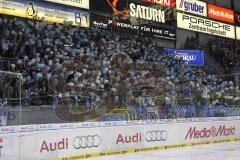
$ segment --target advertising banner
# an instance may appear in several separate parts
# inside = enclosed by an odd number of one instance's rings
[[[173,144],[177,144],[181,143],[178,139],[172,138],[176,136],[176,134],[178,131],[180,129],[178,124],[174,124],[174,122],[171,126],[167,124],[149,125],[144,126],[144,130],[143,135],[145,143],[145,147],[154,147],[167,146]]]
[[[121,0],[115,1],[117,0],[113,1],[115,0],[95,0],[94,3],[91,3],[91,9],[93,10],[106,12],[111,13],[113,13],[113,9],[116,9],[114,10],[119,11],[119,13],[124,10],[125,7],[126,9],[127,5],[127,1],[125,0]]]
[[[240,138],[239,120],[228,120],[222,116],[222,120],[211,118],[204,118],[200,119],[201,122],[191,120],[168,122],[162,122],[158,123],[151,120],[152,123],[147,123],[143,121],[139,121],[139,124],[133,121],[123,121],[129,124],[118,126],[107,126],[83,128],[65,128],[63,129],[59,128],[55,130],[33,131],[31,130],[27,131],[0,135],[0,159],[7,160],[13,160],[17,159],[22,160],[39,160],[52,159],[56,160],[71,159],[77,159],[92,158],[117,154],[123,154],[144,151],[151,151],[161,149],[175,148],[178,147],[180,148],[192,144],[191,146],[196,145],[196,143],[203,144],[208,144],[214,142],[227,140],[230,142]]]
[[[140,26],[140,35],[147,36],[151,36],[156,38],[160,38],[172,40],[176,40],[176,30],[169,28],[157,26],[141,25]]]
[[[20,155],[20,151],[19,153],[20,148],[19,143],[20,143],[18,135],[20,134],[12,134],[2,135],[1,133],[0,138],[0,159],[3,160],[12,160],[17,159],[18,155]]]
[[[96,27],[98,28],[111,30],[111,23],[109,22],[112,22],[112,17],[109,17],[102,15],[92,13],[91,16],[91,27]]]
[[[64,157],[75,156],[92,153],[100,153],[104,146],[103,144],[104,140],[101,135],[101,129],[97,130],[94,128],[79,128],[74,130],[70,129],[61,130],[51,131],[46,131],[31,133],[31,132],[23,134],[20,139],[23,142],[21,146],[21,158],[25,160],[38,159],[38,160],[43,159],[50,159],[60,157]],[[36,156],[38,158],[32,158]]]
[[[135,25],[131,24],[128,20],[118,19],[120,20],[115,20],[109,21],[109,25],[113,26],[112,27],[112,30],[116,32],[126,33],[135,34],[139,34],[140,27],[139,25]]]
[[[208,34],[215,35],[223,37],[235,39],[235,27],[232,25],[227,24],[203,18],[177,12],[177,27],[180,28],[194,31]]]
[[[168,28],[160,27],[160,26],[142,25],[133,25],[126,21],[113,21],[112,24],[112,30],[115,31],[129,33],[138,34],[140,35],[153,37],[157,38],[161,38],[165,39],[174,40],[176,39],[176,31],[172,29]],[[111,22],[110,20],[109,22]]]
[[[45,0],[43,1],[48,1],[50,2],[62,4],[81,8],[89,9],[89,0]]]
[[[233,24],[234,24],[234,11],[232,10],[217,6],[216,5],[208,4],[208,17],[213,19],[221,21],[226,22]]]
[[[98,10],[112,13],[115,17],[131,21],[132,22],[136,22],[133,24],[138,24],[143,21],[147,23],[160,23],[164,24],[168,21],[167,18],[168,17],[166,9],[162,7],[158,7],[149,3],[139,1],[129,0],[130,1],[122,0],[117,0],[119,1],[113,0],[100,0],[95,3],[94,3],[92,8],[95,10]],[[171,5],[171,3],[168,4]]]
[[[115,127],[107,128],[105,128],[104,132],[102,129],[103,135],[103,145],[105,149],[105,151],[115,151],[132,149],[139,148],[143,148],[145,143],[143,128],[142,126],[135,126],[134,129],[131,129],[131,126],[121,126],[116,129]],[[107,134],[110,133],[112,134]]]
[[[204,2],[203,2],[196,0],[176,0],[176,6],[177,10],[178,10],[194,14],[202,16],[207,17],[207,4]]]
[[[146,3],[150,3],[148,4],[156,5],[169,8],[175,8],[175,0],[142,0]]]
[[[197,50],[179,50],[169,49],[165,49],[165,54],[170,56],[174,56],[177,59],[181,59],[186,62],[185,63],[185,64],[191,66],[203,66],[204,64],[204,56],[203,51]]]
[[[128,5],[129,10],[130,8],[130,12],[128,15],[128,12],[125,12],[123,16],[127,17],[129,16],[133,18],[136,18],[144,20],[152,21],[154,22],[165,23],[165,11],[164,9],[156,8],[152,7],[154,6],[146,6],[144,5],[131,2]]]
[[[176,31],[173,29],[165,27],[150,25],[146,24],[138,25],[132,25],[129,21],[121,19],[117,20],[114,20],[110,17],[94,14],[91,15],[92,23],[92,27],[97,27],[99,28],[112,30],[118,32],[122,32],[126,33],[135,34],[143,36],[147,36],[151,37],[167,39],[172,40],[176,40]]]
[[[83,27],[89,27],[90,23],[90,17],[89,12],[86,11],[59,6],[52,4],[38,1],[34,2],[26,0],[11,0],[7,1],[3,1],[0,9],[0,13],[3,14],[11,15],[20,17],[33,19],[47,21],[55,23],[61,23],[68,22],[73,25]]]
[[[236,27],[236,39],[240,40],[240,27]]]
[[[193,142],[202,142],[210,140],[212,140],[227,139],[239,136],[239,126],[236,121],[229,122],[225,121],[218,121],[220,122],[209,123],[205,123],[197,122],[193,124],[186,124],[182,126],[181,133],[181,139],[186,142],[192,143]]]
[[[131,3],[135,3],[141,4],[145,6],[151,6],[155,8],[163,8],[174,9],[175,7],[176,0],[97,0],[93,2],[95,3],[91,3],[91,9],[101,11],[108,12],[112,12],[116,14],[124,15],[129,8],[129,4]]]

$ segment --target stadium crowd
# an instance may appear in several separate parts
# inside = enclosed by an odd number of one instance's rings
[[[226,72],[231,72],[231,70],[237,69],[238,72],[240,72],[239,67],[240,69],[240,50],[239,46],[238,46],[230,40],[226,39],[227,40],[219,40],[219,38],[213,38],[215,39],[210,39],[208,43],[208,48],[210,52],[216,59],[218,63],[223,64],[221,65],[225,68],[227,68]]]
[[[1,16],[0,21],[1,30],[0,37],[0,45],[1,55],[0,66],[1,70],[19,73],[23,74],[21,96],[32,105],[52,104],[55,98],[59,104],[64,100],[71,98],[77,101],[79,97],[85,96],[90,97],[96,101],[101,101],[108,104],[113,103],[120,105],[131,105],[138,101],[143,97],[161,97],[166,104],[178,105],[183,99],[190,103],[209,103],[213,105],[224,101],[230,104],[240,104],[240,96],[239,83],[233,80],[226,81],[213,74],[206,74],[201,67],[190,67],[185,65],[183,60],[179,59],[175,59],[164,54],[164,49],[158,41],[151,38],[115,33],[109,31],[96,28],[88,29],[75,28],[67,24],[63,25],[19,19],[13,17]],[[19,97],[19,79],[12,75],[2,73],[0,77],[0,97],[11,98],[15,98]]]

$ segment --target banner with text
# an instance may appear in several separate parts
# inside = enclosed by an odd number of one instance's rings
[[[197,50],[181,50],[169,49],[165,49],[165,54],[170,56],[174,56],[177,59],[181,59],[186,62],[185,63],[185,64],[191,66],[203,66],[204,64],[204,56],[203,51]]]
[[[0,159],[7,160],[13,160],[17,159],[22,160],[45,160],[49,159],[56,160],[68,160],[88,158],[99,157],[114,154],[123,154],[150,150],[165,149],[178,146],[183,147],[191,143],[195,143],[202,142],[202,144],[207,144],[213,141],[218,141],[240,139],[239,120],[232,120],[222,117],[222,120],[216,120],[203,118],[201,122],[197,122],[192,120],[187,120],[180,122],[176,121],[172,122],[154,121],[122,121],[120,126],[94,126],[69,128],[62,124],[63,128],[39,130],[33,130],[26,126],[12,126],[20,129],[25,127],[25,131],[20,131],[16,133],[6,134],[0,134]],[[60,124],[52,124],[59,127],[60,127]],[[0,128],[0,131],[7,129],[5,128]]]
[[[149,3],[150,4],[159,6],[164,7],[171,8],[175,8],[175,0],[141,0],[145,3]]]
[[[234,123],[226,121],[218,121],[220,122],[215,122],[203,123],[199,122],[192,124],[183,124],[181,129],[180,136],[181,137],[183,138],[185,142],[190,143],[204,141],[206,141],[210,139],[213,140],[223,139],[228,137],[229,138],[233,138],[237,135],[239,135],[239,126]]]
[[[233,24],[234,24],[234,11],[232,10],[217,6],[216,5],[208,4],[208,17],[213,19],[221,21],[226,22]]]
[[[61,23],[67,22],[73,25],[83,27],[89,27],[90,23],[90,16],[89,12],[81,10],[75,9],[69,7],[59,6],[52,4],[44,2],[34,2],[26,0],[8,0],[10,1],[6,1],[0,2],[0,13],[20,17],[33,19],[46,21],[56,23]]]
[[[132,24],[149,24],[149,23],[153,24],[153,23],[158,25],[161,24],[168,24],[174,21],[174,10],[173,8],[175,0],[141,0],[142,1],[136,0],[120,0],[116,1],[112,0],[99,0],[92,4],[92,9],[94,10],[106,12],[111,13],[113,14],[114,18],[127,20]],[[155,5],[151,4],[153,3],[157,5]],[[164,7],[168,7],[169,8],[164,8]]]
[[[91,27],[96,27],[98,28],[111,30],[111,26],[110,22],[112,22],[112,17],[98,14],[91,13]]]
[[[206,17],[207,15],[207,4],[204,2],[203,2],[196,0],[176,0],[176,6],[177,10],[178,10],[194,14]]]
[[[92,19],[92,23],[91,23],[93,27],[99,27],[97,28],[107,29],[118,32],[122,32],[127,33],[140,35],[152,37],[167,39],[171,40],[175,40],[176,38],[176,31],[173,29],[165,27],[151,25],[149,24],[136,25],[132,25],[129,21],[121,19],[117,20],[114,20],[110,17],[105,16],[101,15],[93,14],[91,15]]]
[[[89,0],[46,0],[44,1],[48,1],[50,2],[62,4],[81,8],[89,9]]]
[[[180,28],[194,31],[199,32],[215,35],[223,37],[235,39],[235,27],[232,25],[227,24],[211,20],[204,18],[194,16],[178,12],[177,13],[177,27]]]

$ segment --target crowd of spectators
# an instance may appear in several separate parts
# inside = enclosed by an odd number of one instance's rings
[[[233,41],[233,40],[226,39],[214,38],[215,39],[210,39],[207,46],[208,46],[209,52],[216,60],[219,63],[226,69],[226,73],[230,74],[232,70],[238,68],[240,68],[240,49]],[[237,71],[240,72],[240,70]]]
[[[184,45],[184,49],[191,49],[195,50],[199,48],[199,43],[197,39],[198,38],[192,37],[187,37]]]
[[[19,73],[23,74],[22,83],[22,90],[19,94],[19,79],[9,74],[0,73],[0,97],[17,98],[20,94],[29,104],[34,105],[50,104],[57,98],[58,103],[72,96],[76,102],[80,97],[87,96],[95,101],[99,101],[110,104],[125,105],[131,104],[138,101],[143,97],[162,97],[165,103],[170,103],[174,104],[178,103],[176,99],[189,101],[198,103],[198,101],[215,104],[223,100],[232,100],[235,102],[240,102],[240,94],[239,85],[232,81],[225,81],[212,74],[206,74],[201,68],[185,66],[183,60],[177,60],[164,54],[164,49],[158,41],[150,38],[140,37],[131,35],[114,33],[109,31],[96,28],[88,29],[75,28],[66,24],[62,25],[33,21],[11,17],[1,17],[0,20],[1,31],[0,40],[1,59],[0,64],[1,70]]]

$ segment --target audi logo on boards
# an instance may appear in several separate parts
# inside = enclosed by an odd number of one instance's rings
[[[160,130],[156,130],[154,131],[147,131],[145,135],[145,140],[148,142],[162,141],[166,141],[167,137],[168,136],[167,131],[163,130],[159,131]]]
[[[89,135],[87,136],[78,136],[74,138],[73,143],[73,147],[76,149],[92,148],[100,146],[101,140],[100,136],[96,135]]]

